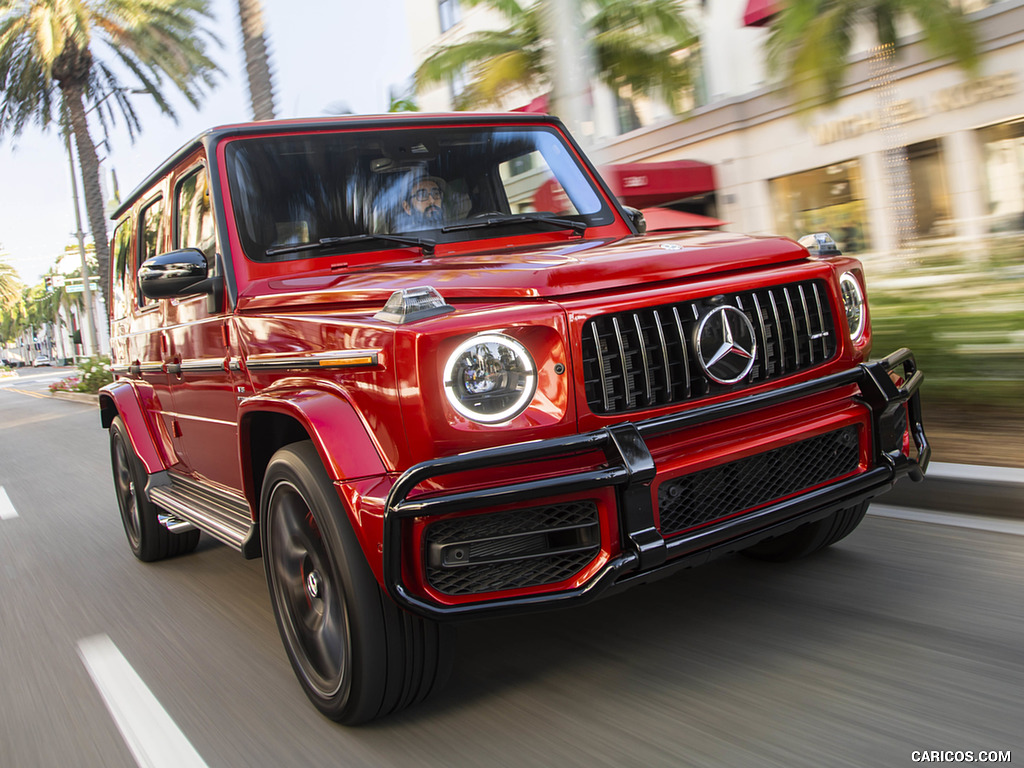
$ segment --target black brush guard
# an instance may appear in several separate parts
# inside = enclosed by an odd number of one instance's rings
[[[681,568],[697,566],[719,555],[737,551],[885,492],[906,474],[914,481],[922,480],[932,453],[924,431],[919,391],[923,377],[910,350],[903,348],[883,359],[814,380],[686,412],[612,426],[589,433],[480,450],[423,462],[402,473],[390,491],[384,513],[383,575],[388,593],[405,609],[433,619],[478,617],[581,604],[618,590],[637,580],[651,580]],[[875,466],[860,474],[665,541],[656,527],[650,487],[657,470],[644,439],[774,406],[853,384],[858,385],[872,418],[871,451]],[[616,487],[623,550],[584,586],[571,590],[447,606],[413,595],[403,581],[401,529],[404,519],[470,510],[607,487]],[[568,475],[464,492],[408,498],[413,489],[430,477],[601,450],[609,466]],[[904,455],[898,444],[908,422],[918,457]],[[898,386],[889,372],[900,374],[903,382]]]

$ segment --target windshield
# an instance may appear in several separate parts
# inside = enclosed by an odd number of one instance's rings
[[[326,249],[353,251],[394,247],[400,233],[418,233],[407,240],[432,244],[493,237],[508,233],[566,228],[575,235],[588,226],[611,223],[613,213],[560,136],[548,127],[500,127],[385,129],[265,137],[232,141],[225,151],[236,226],[247,257],[257,261],[316,257]]]

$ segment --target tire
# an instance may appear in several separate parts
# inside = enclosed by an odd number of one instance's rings
[[[345,509],[311,441],[289,445],[276,452],[268,465],[262,488],[260,517],[263,558],[275,618],[289,661],[307,697],[324,716],[349,726],[387,715],[423,699],[445,683],[453,663],[454,637],[453,629],[402,611],[381,589],[364,556]]]
[[[806,524],[789,533],[759,543],[743,551],[744,555],[755,559],[779,562],[801,558],[832,545],[848,535],[862,522],[870,502],[863,502],[856,506],[839,510],[828,517],[816,522]]]
[[[159,522],[157,509],[144,494],[147,476],[141,461],[136,454],[120,417],[115,417],[109,429],[112,468],[115,491],[126,535],[133,554],[143,562],[151,562],[192,552],[198,544],[201,532],[195,530],[174,534]]]

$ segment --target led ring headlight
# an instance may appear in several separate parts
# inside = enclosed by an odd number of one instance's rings
[[[863,292],[859,282],[852,272],[844,272],[840,278],[840,287],[851,339],[856,342],[863,336],[866,326],[866,310]]]
[[[513,338],[499,333],[485,333],[473,337],[460,344],[449,357],[444,368],[443,381],[447,398],[456,411],[467,418],[480,423],[496,423],[510,420],[523,411],[532,399],[537,386],[536,367],[526,348]]]

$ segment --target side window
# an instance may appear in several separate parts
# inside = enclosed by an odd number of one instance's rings
[[[140,265],[146,260],[163,252],[164,235],[163,228],[163,199],[159,198],[142,210],[140,221],[139,252],[138,264]],[[156,305],[155,301],[146,300],[139,291],[139,305]]]
[[[131,261],[131,237],[132,233],[131,218],[126,218],[116,228],[112,242],[112,290],[113,318],[118,319],[126,317],[129,312],[129,287],[131,283],[132,266]]]
[[[200,167],[183,179],[178,185],[176,199],[176,247],[180,248],[193,247],[201,250],[212,265],[215,248],[215,238],[214,221],[206,168]]]

